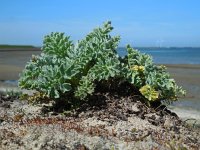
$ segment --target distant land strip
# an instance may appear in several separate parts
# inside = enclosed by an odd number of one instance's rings
[[[0,44],[0,48],[34,48],[36,46],[28,45],[14,45],[4,44]]]
[[[41,47],[35,47],[31,45],[0,45],[0,51],[41,51]]]
[[[41,51],[41,48],[2,48],[4,49],[0,48],[0,52],[9,51]]]

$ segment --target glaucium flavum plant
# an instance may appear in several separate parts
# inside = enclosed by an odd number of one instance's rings
[[[180,95],[186,94],[182,88],[177,86],[174,79],[172,79],[164,66],[158,66],[153,63],[151,56],[142,53],[134,49],[129,44],[127,47],[127,56],[123,58],[118,55],[116,50],[120,41],[120,36],[111,37],[110,33],[113,29],[110,22],[106,22],[103,26],[95,29],[84,38],[75,44],[71,41],[69,36],[65,36],[64,33],[60,33],[56,32],[46,36],[44,38],[41,55],[32,57],[32,59],[28,62],[20,76],[19,85],[22,89],[28,89],[35,90],[52,99],[55,101],[63,96],[69,96],[81,100],[86,100],[88,96],[92,95],[98,83],[103,81],[107,81],[111,79],[119,79],[131,83],[140,93],[148,103],[165,100],[170,102],[176,99]]]

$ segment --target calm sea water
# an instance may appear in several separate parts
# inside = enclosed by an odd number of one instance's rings
[[[200,48],[136,48],[139,50],[144,53],[152,55],[153,57],[154,62],[160,64],[200,64]],[[0,49],[0,64],[14,64],[20,66],[24,66],[26,63],[30,58],[32,54],[37,55],[41,53],[41,51],[17,51],[1,51]],[[127,54],[126,49],[127,48],[118,48],[117,50],[120,56],[123,56]]]
[[[200,48],[136,48],[139,50],[144,53],[149,54],[153,56],[153,59],[155,63],[164,64],[200,64]],[[126,55],[127,53],[125,48],[119,48],[118,51],[119,55],[122,56]]]

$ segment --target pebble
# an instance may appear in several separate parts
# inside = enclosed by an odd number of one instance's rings
[[[141,111],[137,108],[137,104],[135,104],[131,106],[132,111],[136,113]]]
[[[170,118],[166,118],[164,123],[164,127],[167,128],[171,127],[172,125],[173,127],[173,123]]]

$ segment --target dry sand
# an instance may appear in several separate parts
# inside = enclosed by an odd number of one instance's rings
[[[125,97],[118,95],[98,93],[87,103],[82,104],[78,109],[72,110],[65,114],[52,112],[46,104],[46,108],[39,104],[35,105],[31,105],[26,102],[28,101],[21,101],[4,96],[0,96],[0,149],[5,150],[22,150],[26,149],[43,150],[54,149],[59,150],[63,149],[72,150],[101,150],[114,149],[125,150],[150,149],[155,150],[160,149],[164,150],[173,149],[192,149],[197,150],[200,146],[200,133],[198,128],[192,128],[187,126],[184,122],[180,121],[178,117],[166,109],[160,108],[155,109],[147,107],[145,104],[138,101],[136,97],[132,96]]]

